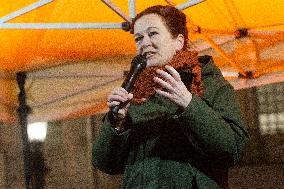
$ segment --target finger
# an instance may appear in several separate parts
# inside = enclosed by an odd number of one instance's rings
[[[128,98],[128,93],[125,89],[121,87],[119,87],[115,88],[112,92],[111,95],[108,96],[108,101],[110,102],[114,100],[122,101],[123,102],[127,100]],[[119,98],[115,98],[118,96],[119,96],[123,98],[124,99]]]
[[[124,109],[127,110],[129,108],[130,104],[130,102],[128,103],[127,104]]]
[[[166,65],[165,67],[169,72],[173,78],[177,81],[181,81],[181,79],[180,75],[172,66]]]
[[[128,94],[128,99],[129,101],[133,99],[133,94],[131,93]]]
[[[125,117],[127,111],[130,105],[130,102],[128,102],[124,107],[118,110],[118,114],[122,116],[123,117]]]
[[[170,91],[174,92],[174,88],[168,83],[161,79],[157,77],[154,77],[154,81],[160,85],[164,88],[165,88],[169,91]]]
[[[162,70],[158,69],[157,68],[156,73],[157,73],[161,76],[163,76],[161,77],[165,79],[163,80],[169,81],[171,84],[175,84],[175,79],[172,77],[173,76],[168,73]]]
[[[156,89],[155,91],[162,96],[163,96],[171,100],[171,94],[167,92],[163,91],[159,89]]]
[[[107,102],[107,106],[110,108],[117,106],[122,102],[115,101],[111,101],[113,102]]]
[[[128,92],[126,91],[127,90],[122,87],[119,87],[119,91],[120,91],[125,94],[128,94]]]
[[[111,93],[112,94],[123,95],[127,95],[128,93],[124,88],[120,87],[117,87],[113,89]]]
[[[118,114],[119,119],[120,118],[124,118],[126,114],[126,110],[122,109],[119,109]]]
[[[123,96],[117,95],[110,95],[107,99],[108,102],[119,101],[120,102],[124,102],[126,100]]]
[[[123,102],[127,101],[129,99],[127,97],[119,95],[110,95],[108,99],[108,102],[116,101]]]

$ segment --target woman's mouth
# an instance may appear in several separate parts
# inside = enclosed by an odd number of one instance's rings
[[[145,53],[144,53],[146,58],[148,58],[146,59],[150,58],[156,54],[153,52],[147,52]]]

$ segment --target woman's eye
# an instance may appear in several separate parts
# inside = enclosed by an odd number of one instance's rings
[[[142,40],[143,37],[141,36],[137,37],[136,36],[135,41],[136,43]]]
[[[156,31],[152,31],[151,33],[150,31],[148,35],[150,36],[150,37],[155,35],[158,34]]]

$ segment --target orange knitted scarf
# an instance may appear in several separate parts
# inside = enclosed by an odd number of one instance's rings
[[[187,88],[190,92],[196,95],[200,96],[203,94],[203,90],[201,84],[201,68],[200,64],[198,60],[197,52],[189,51],[180,51],[176,53],[176,54],[168,64],[174,68],[178,71],[185,70],[191,72],[193,77],[192,82]],[[131,92],[132,92],[134,96],[132,102],[135,104],[141,104],[144,102],[143,98],[147,99],[151,96],[155,94],[155,89],[161,89],[162,87],[158,84],[153,81],[153,78],[159,75],[156,73],[156,69],[165,70],[165,66],[152,66],[154,67],[149,67],[144,69],[137,79]]]

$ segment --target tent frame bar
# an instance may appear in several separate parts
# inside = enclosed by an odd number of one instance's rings
[[[207,0],[189,0],[185,2],[175,6],[178,10],[183,10],[198,4],[203,2]]]
[[[0,18],[0,29],[122,29],[127,30],[128,26],[125,26],[124,23],[67,23],[5,23],[11,20],[22,15],[30,12],[49,3],[53,2],[53,0],[41,0],[37,2],[20,9]],[[130,17],[126,14],[117,6],[109,0],[100,0],[104,3],[128,23],[131,23],[133,18],[136,16],[136,5],[135,0],[129,0],[128,2]],[[180,10],[183,10],[187,8],[198,4],[206,0],[189,0],[184,3],[177,5],[176,8]]]
[[[100,0],[104,3],[117,14],[127,22],[130,22],[131,24],[132,20],[128,15],[127,15],[117,6],[113,3],[112,4],[111,0]]]
[[[131,21],[136,15],[136,4],[135,0],[128,0],[129,13],[131,18]]]
[[[3,23],[1,24],[0,22],[0,29],[122,29],[123,27],[123,23]]]
[[[47,4],[53,1],[54,0],[41,0],[37,2],[29,5],[23,8],[13,12],[1,18],[0,19],[0,23],[4,23],[15,18],[32,11],[33,10],[34,10]]]

